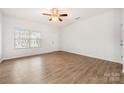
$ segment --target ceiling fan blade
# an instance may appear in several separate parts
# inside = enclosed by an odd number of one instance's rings
[[[49,21],[52,21],[52,18],[50,18]]]
[[[61,18],[57,18],[60,19],[58,20],[62,22],[63,20]]]
[[[42,14],[44,15],[51,16],[51,14],[43,13]]]
[[[60,14],[60,16],[68,16],[68,14]]]

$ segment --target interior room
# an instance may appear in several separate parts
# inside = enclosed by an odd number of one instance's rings
[[[0,83],[3,84],[124,84],[124,48],[123,46],[124,36],[123,29],[124,31],[124,8],[0,8]]]

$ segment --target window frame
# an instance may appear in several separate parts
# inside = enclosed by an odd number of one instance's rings
[[[14,32],[14,47],[15,49],[29,49],[29,48],[41,48],[41,32],[40,31],[32,31],[32,30],[27,30],[27,29],[20,29],[20,28],[16,28],[15,32]],[[33,32],[39,33],[40,34],[40,38],[38,38],[39,41],[40,42],[38,47],[33,47],[31,46],[31,40],[33,40],[31,37],[31,35]],[[20,48],[16,47],[16,40],[19,39],[21,40],[22,39],[28,40],[28,45],[27,45],[28,47],[25,47],[23,48],[23,47],[20,47]],[[21,30],[25,32],[26,31],[28,32],[28,36],[27,36],[28,38],[26,39],[26,38],[21,38],[21,39],[20,38],[16,38],[16,31],[19,30],[21,31]],[[34,40],[35,40],[35,39]]]

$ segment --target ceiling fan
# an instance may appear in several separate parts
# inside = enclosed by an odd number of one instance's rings
[[[68,16],[68,14],[61,14],[59,10],[57,9],[59,8],[52,8],[50,12],[52,13],[41,13],[44,15],[50,16],[49,22],[50,21],[54,21],[55,22],[60,21],[60,22],[64,21],[60,18],[63,17]]]

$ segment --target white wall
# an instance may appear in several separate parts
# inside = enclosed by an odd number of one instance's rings
[[[121,53],[120,43],[121,35],[121,15],[121,9],[112,9],[109,11],[107,11],[103,13],[101,13],[91,17],[84,20],[78,20],[78,22],[72,24],[62,29],[61,34],[61,50],[75,53],[83,55],[85,55],[93,57],[99,58],[116,62],[121,62],[121,57],[120,59]]]
[[[122,49],[123,59],[123,73],[124,71],[124,10],[123,8],[122,16],[123,20],[122,21],[123,25],[122,30],[122,35],[123,45]]]
[[[111,9],[110,11],[106,11],[106,12],[95,15],[84,20],[81,20],[81,19],[74,23],[70,25],[63,28],[61,32],[57,30],[61,30],[56,27],[52,27],[51,25],[44,25],[39,23],[31,22],[31,21],[14,17],[6,16],[3,17],[3,55],[4,59],[8,59],[22,56],[31,55],[49,52],[55,51],[59,50],[59,46],[60,48],[60,50],[71,52],[83,55],[99,58],[116,62],[121,62],[121,57],[120,59],[121,53],[120,43],[121,35],[121,26],[120,28],[121,20],[121,10],[119,9]],[[14,32],[16,27],[22,28],[24,29],[28,29],[32,30],[41,31],[42,35],[42,46],[41,48],[27,49],[14,49]]]
[[[2,60],[2,14],[0,10],[0,63]]]
[[[19,57],[31,55],[43,53],[55,51],[59,50],[58,49],[58,29],[55,27],[50,26],[48,25],[44,25],[40,23],[35,23],[28,20],[16,18],[17,17],[4,16],[3,21],[3,58],[6,59],[14,58]],[[37,31],[41,31],[42,41],[41,48],[37,48],[23,49],[15,49],[14,46],[14,32],[16,27],[22,28],[23,29],[27,29]]]

